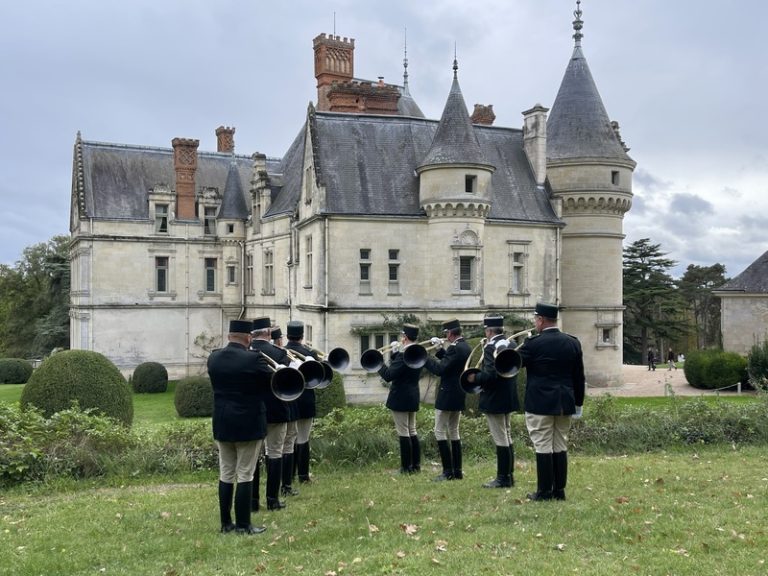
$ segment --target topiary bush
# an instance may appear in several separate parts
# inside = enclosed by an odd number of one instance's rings
[[[768,389],[768,338],[761,343],[753,345],[747,357],[747,371],[750,385],[756,389],[764,390]]]
[[[346,406],[346,398],[343,383],[343,377],[341,373],[334,371],[333,379],[329,385],[325,388],[315,390],[316,398],[316,407],[317,417],[320,418],[330,413],[335,408],[342,408]]]
[[[22,384],[27,382],[33,371],[32,365],[26,360],[18,358],[0,358],[0,384]]]
[[[701,389],[718,389],[736,385],[740,382],[745,383],[747,379],[747,360],[736,353],[719,350],[700,350],[689,353],[684,364],[684,371],[686,379],[691,386]]]
[[[128,426],[132,423],[134,411],[132,392],[126,380],[114,364],[100,353],[82,350],[65,350],[49,357],[35,370],[23,389],[20,404],[23,409],[29,406],[37,406],[46,417],[70,408],[74,403],[84,410],[91,409],[117,420]]]
[[[135,393],[162,393],[167,391],[168,383],[168,373],[166,368],[161,364],[157,362],[144,362],[136,367],[131,378],[131,384]]]
[[[213,413],[213,392],[210,380],[204,376],[192,376],[180,380],[176,385],[174,403],[177,413],[181,417],[210,417]]]

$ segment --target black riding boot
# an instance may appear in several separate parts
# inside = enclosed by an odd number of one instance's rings
[[[254,527],[251,523],[252,482],[238,482],[235,494],[235,531],[239,534],[247,534],[249,535],[262,533],[267,529],[264,527]]]
[[[260,474],[262,458],[258,458],[255,469],[253,478],[252,499],[251,510],[255,512],[260,510],[259,494],[260,488]]]
[[[527,498],[534,501],[551,500],[553,496],[552,490],[553,484],[553,455],[550,453],[536,453],[537,485],[537,492],[528,494]]]
[[[568,466],[567,455],[567,451],[553,453],[553,497],[558,500],[566,500],[565,489],[567,483],[567,470]]]
[[[493,480],[484,484],[483,487],[488,488],[504,488],[511,487],[512,485],[510,473],[510,451],[508,446],[496,446],[497,468],[497,477]]]
[[[401,463],[400,474],[406,474],[411,473],[411,461],[412,457],[411,450],[411,441],[409,436],[399,436],[400,458]]]
[[[462,445],[461,440],[453,440],[451,442],[453,469],[453,479],[463,479],[462,460]]]
[[[266,486],[267,506],[268,510],[279,510],[284,508],[286,505],[279,500],[279,494],[282,475],[282,458],[267,458],[267,479]]]
[[[421,455],[420,442],[418,436],[414,435],[415,436],[410,436],[411,448],[411,462],[410,469],[412,473],[417,473],[421,471]]]
[[[294,466],[293,467],[294,459],[294,454],[283,454],[282,459],[282,481],[281,494],[284,496],[296,496],[300,493],[292,487],[292,481]]]
[[[438,440],[437,443],[442,465],[442,473],[432,481],[444,481],[453,479],[453,469],[451,451],[448,440]]]
[[[509,469],[510,485],[513,486],[515,485],[514,476],[514,469],[515,457],[514,446],[510,441],[509,448]]]
[[[231,512],[234,490],[234,485],[231,483],[227,483],[220,480],[218,486],[218,493],[220,513],[221,527],[220,531],[224,533],[230,532],[236,528],[232,522]]]
[[[300,444],[296,444],[296,454],[295,454],[297,465],[298,479],[300,483],[308,483],[311,481],[309,472],[310,456],[310,447],[309,442]]]

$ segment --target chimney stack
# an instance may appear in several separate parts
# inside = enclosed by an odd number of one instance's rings
[[[470,119],[473,124],[492,125],[496,118],[495,114],[493,110],[493,105],[487,105],[475,104],[473,113]]]
[[[550,110],[537,103],[534,107],[522,113],[524,117],[523,136],[524,151],[525,151],[535,176],[537,185],[543,185],[546,179],[546,135],[547,113]]]
[[[221,153],[234,153],[235,146],[234,143],[234,139],[235,127],[229,127],[221,126],[216,129],[215,133],[217,137],[217,151]]]
[[[198,159],[197,149],[199,145],[199,139],[173,138],[172,143],[174,154],[174,166],[176,181],[176,219],[191,220],[198,218],[195,212],[195,174],[197,169]]]
[[[313,45],[315,56],[315,74],[318,92],[317,107],[318,111],[326,111],[330,109],[330,105],[328,101],[328,91],[334,82],[340,83],[352,80],[354,71],[354,39],[332,35],[328,36],[324,33],[314,38]]]

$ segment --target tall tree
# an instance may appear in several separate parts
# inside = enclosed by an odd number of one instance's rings
[[[703,266],[689,265],[679,282],[680,290],[691,312],[697,343],[698,349],[722,346],[722,339],[720,321],[721,313],[720,300],[712,295],[712,291],[727,281],[725,274],[726,270],[724,265],[717,263],[711,266]]]
[[[624,248],[623,283],[625,312],[624,317],[624,349],[625,359],[642,357],[649,346],[658,347],[664,342],[668,343],[677,339],[689,329],[685,316],[685,304],[669,271],[677,263],[662,252],[659,244],[652,244],[648,238],[639,240]]]
[[[65,236],[56,236],[47,242],[34,245],[24,249],[22,258],[14,267],[0,266],[0,356],[23,357],[33,357],[45,355],[56,347],[69,347],[69,303],[70,269],[68,257],[69,238]]]

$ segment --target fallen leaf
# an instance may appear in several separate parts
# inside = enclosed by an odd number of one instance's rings
[[[405,535],[411,536],[415,534],[418,530],[418,526],[414,524],[405,524],[405,523],[400,525],[400,528],[407,534]]]
[[[401,551],[398,551],[396,554],[397,557],[401,559],[404,558],[405,558],[406,555],[405,552]]]
[[[556,550],[560,551],[564,551],[566,547],[566,545],[561,543],[555,546]]]
[[[629,498],[625,496],[619,496],[621,497],[617,497],[615,501],[620,504],[625,504],[629,502]]]
[[[165,511],[160,513],[160,517],[163,519],[167,519],[171,517],[171,515],[169,512],[165,512]]]

